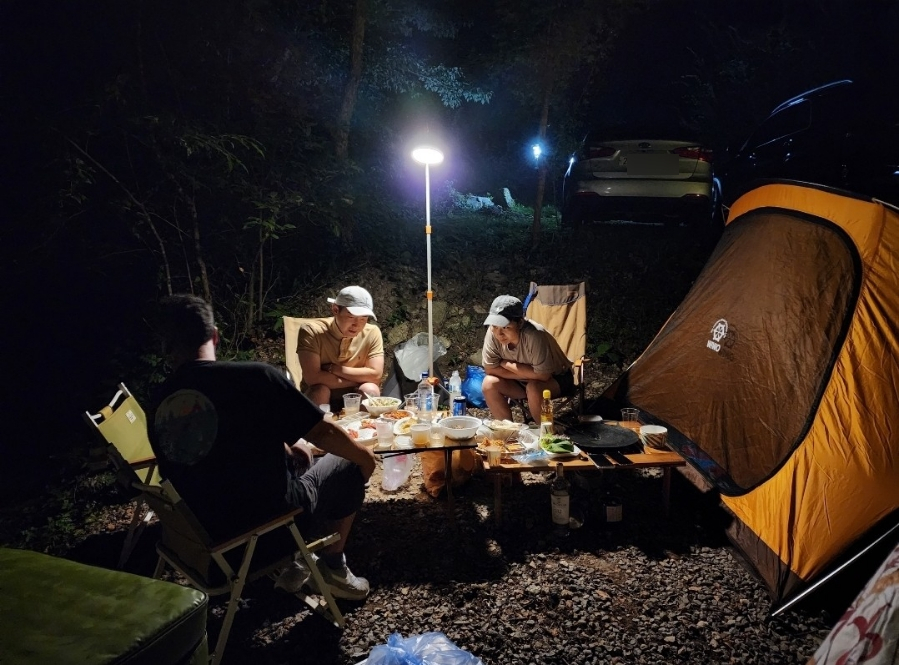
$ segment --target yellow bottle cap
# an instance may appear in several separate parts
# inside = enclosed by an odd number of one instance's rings
[[[545,389],[543,392],[543,398],[545,399],[549,399],[551,396],[551,392],[549,389]]]

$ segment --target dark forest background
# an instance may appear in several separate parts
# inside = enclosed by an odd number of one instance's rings
[[[2,4],[2,204],[0,230],[4,325],[3,382],[7,427],[0,437],[6,460],[36,461],[69,443],[80,412],[122,377],[159,371],[149,314],[160,295],[189,290],[213,300],[225,334],[225,355],[252,358],[256,340],[272,330],[283,313],[298,314],[303,295],[343,281],[353,263],[410,263],[424,253],[419,232],[424,201],[423,172],[409,157],[410,147],[424,137],[444,147],[447,163],[431,173],[434,215],[449,215],[472,193],[508,207],[501,190],[508,187],[534,245],[552,224],[566,162],[588,127],[635,120],[644,125],[679,126],[703,136],[721,158],[784,98],[837,78],[865,78],[895,86],[899,9],[893,0],[701,0],[373,0],[71,1],[8,1]],[[540,139],[548,154],[536,164],[529,148]]]

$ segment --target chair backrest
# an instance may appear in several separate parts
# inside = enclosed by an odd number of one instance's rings
[[[300,389],[302,378],[302,372],[297,351],[298,331],[304,324],[313,319],[305,318],[298,318],[283,316],[283,323],[285,342],[285,363],[293,381],[298,390]]]
[[[582,362],[586,354],[587,317],[585,283],[561,285],[538,285],[532,281],[527,299],[527,308],[525,314],[527,318],[543,325],[555,338],[569,359],[576,363]]]
[[[134,396],[130,393],[124,384],[120,383],[117,391],[108,405],[95,414],[86,411],[83,415],[86,422],[106,443],[114,445],[123,459],[136,470],[142,481],[147,481],[158,485],[159,477],[155,462],[155,456],[149,441],[146,415]]]

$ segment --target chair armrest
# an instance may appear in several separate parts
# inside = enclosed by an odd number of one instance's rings
[[[303,512],[303,508],[299,507],[294,509],[263,524],[253,528],[243,533],[223,541],[215,543],[210,547],[211,553],[217,553],[224,552],[242,544],[246,543],[249,538],[255,535],[259,536],[292,522],[295,516]]]

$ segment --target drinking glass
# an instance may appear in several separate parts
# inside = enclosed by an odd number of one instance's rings
[[[362,395],[359,393],[347,393],[343,396],[344,404],[344,411],[347,416],[358,413],[360,411],[360,407]]]

